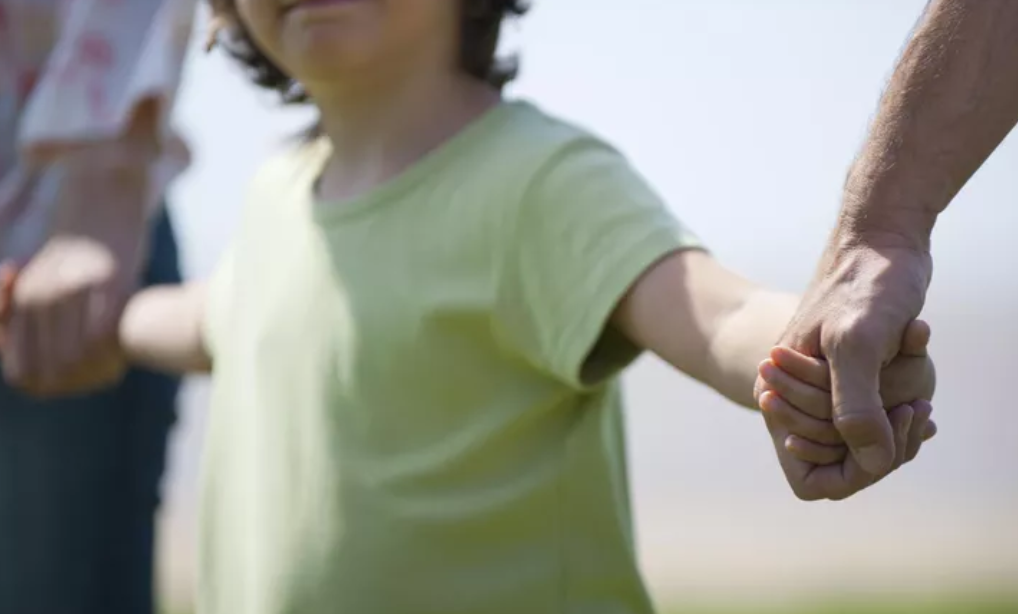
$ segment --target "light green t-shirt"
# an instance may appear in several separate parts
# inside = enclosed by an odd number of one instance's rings
[[[313,185],[329,153],[325,144],[307,145],[272,161],[254,183],[238,236],[213,283],[205,334],[214,358],[214,387],[204,471],[199,605],[201,614],[643,614],[652,609],[637,568],[631,525],[618,373],[638,352],[605,327],[612,310],[627,289],[655,260],[697,243],[621,155],[601,141],[524,103],[515,101],[491,111],[399,177],[353,202],[315,203]]]

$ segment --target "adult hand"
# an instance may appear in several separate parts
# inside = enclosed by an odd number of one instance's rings
[[[6,207],[30,212],[51,211],[46,226],[47,234],[38,234],[43,243],[26,259],[23,253],[16,264],[17,278],[5,319],[2,351],[3,375],[10,384],[36,396],[59,396],[89,391],[115,383],[126,369],[117,345],[118,321],[124,305],[135,287],[141,265],[150,185],[147,159],[122,148],[96,146],[69,153],[38,172],[32,189],[18,196],[31,199],[30,203],[6,203]]]
[[[901,352],[906,326],[920,314],[932,273],[932,262],[928,252],[922,251],[890,234],[873,234],[846,239],[835,237],[816,278],[779,343],[804,354],[827,359],[831,370],[832,418],[850,452],[840,465],[811,468],[792,458],[785,446],[785,434],[778,425],[768,424],[785,474],[794,492],[802,499],[841,499],[861,490],[886,475],[900,464],[903,454],[891,420],[905,422],[903,411],[896,410],[889,416],[881,401],[879,385],[881,368]],[[912,406],[912,412],[924,422],[928,417],[929,404],[921,402]]]

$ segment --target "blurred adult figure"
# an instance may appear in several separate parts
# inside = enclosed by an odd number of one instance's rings
[[[169,180],[186,165],[186,149],[167,130],[167,119],[178,83],[194,10],[194,0],[0,0],[0,258],[18,263],[21,273],[12,311],[12,337],[3,340],[2,366],[5,382],[0,387],[0,614],[144,614],[153,610],[154,527],[168,434],[174,419],[178,380],[126,367],[111,357],[121,305],[139,284],[174,283],[179,279],[176,244],[161,198]],[[23,352],[17,333],[53,316],[57,309],[86,321],[90,333],[86,344],[73,347],[60,338],[46,339],[46,347]],[[102,364],[108,388],[97,393],[42,401],[36,395],[61,396],[51,383],[73,384],[73,367],[83,361]]]

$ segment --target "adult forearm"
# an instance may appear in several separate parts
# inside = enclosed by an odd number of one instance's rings
[[[126,280],[132,280],[139,274],[148,250],[147,240],[151,218],[161,197],[155,179],[160,156],[161,145],[151,109],[142,104],[137,110],[128,126],[117,136],[69,145],[48,158],[45,165],[37,174],[37,182],[30,207],[49,213],[51,222],[36,227],[48,236],[35,239],[40,245],[46,238],[62,234],[99,237],[113,252]]]
[[[883,234],[907,245],[928,249],[930,235],[936,218],[1018,122],[1018,3],[1014,0],[933,0],[906,49],[883,98],[868,139],[848,178],[840,228],[852,235],[862,232]]]

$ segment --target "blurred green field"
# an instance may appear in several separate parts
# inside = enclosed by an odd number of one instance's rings
[[[902,599],[874,601],[852,598],[839,599],[831,598],[793,604],[775,605],[771,604],[759,605],[746,604],[735,606],[692,605],[667,608],[660,614],[1018,614],[1018,598],[952,597],[923,600]],[[195,614],[188,611],[168,611],[163,614]]]
[[[868,601],[856,599],[846,599],[842,600],[826,599],[810,603],[806,602],[792,605],[769,605],[755,606],[746,604],[726,607],[698,606],[678,607],[666,610],[661,614],[1018,614],[1018,599],[953,599],[921,600]]]

